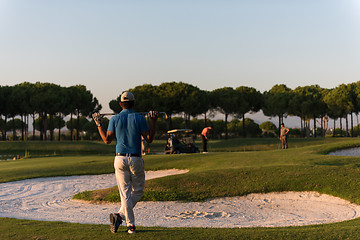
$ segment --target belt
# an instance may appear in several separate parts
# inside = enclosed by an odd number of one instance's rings
[[[128,153],[117,153],[114,155],[119,156],[134,157],[140,157],[140,154]]]

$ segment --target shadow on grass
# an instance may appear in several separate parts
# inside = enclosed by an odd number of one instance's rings
[[[335,162],[335,161],[333,162],[320,162],[314,163],[314,165],[325,166],[344,166],[349,164],[347,163]]]

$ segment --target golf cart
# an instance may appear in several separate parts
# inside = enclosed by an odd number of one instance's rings
[[[170,154],[189,153],[200,153],[199,149],[195,146],[194,141],[194,134],[192,130],[190,129],[174,129],[167,132],[168,136],[167,143],[164,150],[165,154]]]

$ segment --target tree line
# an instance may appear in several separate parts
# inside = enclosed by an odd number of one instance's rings
[[[278,118],[279,128],[285,117],[290,116],[298,116],[301,120],[301,129],[305,137],[310,131],[310,121],[313,121],[313,129],[320,128],[321,132],[314,131],[314,136],[323,135],[328,127],[330,118],[334,120],[334,130],[336,120],[340,119],[340,129],[342,129],[342,119],[345,119],[346,128],[345,135],[353,135],[353,113],[357,116],[360,111],[360,82],[340,85],[332,89],[328,89],[315,85],[300,87],[291,89],[284,84],[275,85],[269,90],[262,93],[254,88],[245,86],[235,88],[229,87],[220,88],[210,91],[203,90],[193,85],[181,82],[165,82],[159,85],[144,84],[127,90],[133,92],[136,98],[135,110],[139,112],[154,110],[166,112],[168,116],[163,129],[171,129],[175,125],[173,121],[174,117],[182,116],[186,128],[191,128],[191,118],[202,116],[204,126],[211,124],[211,119],[218,113],[224,114],[224,123],[221,130],[228,138],[229,117],[236,119],[242,119],[242,129],[237,129],[244,138],[247,134],[245,114],[261,111],[267,116]],[[11,122],[16,125],[15,117],[20,116],[22,138],[26,137],[29,120],[29,116],[33,118],[34,129],[40,130],[40,139],[47,140],[47,131],[50,131],[50,139],[53,139],[53,129],[59,129],[59,140],[60,138],[60,130],[64,125],[64,117],[70,115],[70,120],[66,125],[72,135],[76,128],[74,139],[79,139],[79,133],[82,129],[81,119],[90,118],[91,112],[100,111],[102,107],[92,93],[82,85],[63,87],[55,84],[38,82],[34,84],[25,82],[14,86],[0,86],[0,125],[3,139],[6,139],[7,123]],[[121,111],[119,104],[121,93],[120,91],[118,97],[109,102],[109,106],[115,114]],[[348,119],[350,115],[351,129],[349,132]],[[72,116],[76,116],[75,121]]]
[[[27,139],[29,124],[29,118],[32,117],[34,126],[32,136],[35,140],[35,124],[37,124],[41,140],[47,140],[48,136],[47,132],[50,131],[50,138],[53,139],[53,133],[55,128],[59,129],[59,137],[61,133],[60,129],[64,126],[63,117],[70,115],[71,123],[69,129],[72,135],[73,129],[77,129],[76,134],[76,140],[79,136],[80,116],[90,116],[92,112],[101,110],[101,106],[96,98],[84,85],[78,85],[67,87],[62,87],[58,85],[49,83],[42,83],[38,82],[34,84],[26,82],[13,86],[0,86],[0,127],[2,134],[2,139],[6,140],[8,120],[11,119],[12,127],[14,136],[16,135],[15,131],[16,117],[20,117],[21,133],[21,140]],[[77,121],[73,121],[73,116],[77,116]]]
[[[292,89],[283,84],[274,85],[271,89],[262,93],[254,88],[245,86],[241,86],[236,88],[229,87],[225,87],[209,91],[202,90],[195,86],[180,82],[166,82],[156,86],[149,84],[138,86],[130,90],[137,96],[136,106],[139,111],[146,111],[150,109],[158,109],[167,113],[170,118],[167,128],[171,128],[171,116],[175,114],[183,114],[187,127],[189,127],[190,117],[195,117],[201,115],[204,117],[204,125],[207,125],[207,121],[208,115],[213,116],[215,111],[223,114],[225,123],[224,127],[225,139],[228,135],[228,120],[230,115],[236,119],[242,119],[242,135],[246,138],[245,124],[245,114],[256,112],[262,110],[266,116],[278,118],[278,129],[286,116],[298,116],[301,120],[300,125],[304,136],[310,135],[310,121],[313,121],[313,129],[317,130],[317,125],[321,130],[319,135],[323,135],[328,127],[330,118],[334,120],[334,130],[336,120],[340,119],[340,129],[342,129],[342,119],[345,119],[346,127],[345,135],[349,135],[348,117],[351,116],[351,136],[353,136],[353,113],[358,114],[360,110],[360,81],[348,84],[343,84],[331,89],[322,88],[318,85],[302,86]],[[121,108],[117,105],[120,98],[120,94],[116,99],[112,100],[109,105],[114,112],[119,112]],[[315,130],[314,134],[315,138],[317,134]]]

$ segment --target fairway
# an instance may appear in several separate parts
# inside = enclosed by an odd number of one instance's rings
[[[208,154],[173,155],[151,155],[145,156],[146,170],[172,169],[187,169],[191,171],[185,175],[171,176],[147,181],[144,200],[151,201],[159,200],[202,201],[213,198],[225,197],[244,196],[250,193],[260,193],[290,191],[314,191],[342,198],[360,204],[360,194],[357,190],[360,175],[358,167],[359,157],[350,157],[330,156],[324,154],[339,148],[344,148],[360,145],[360,140],[338,139],[323,139],[316,142],[303,140],[297,142],[298,147],[289,149],[285,151],[277,150],[250,151],[240,152],[216,152]],[[260,228],[231,230],[186,228],[181,231],[170,228],[140,228],[136,238],[165,239],[170,236],[174,239],[192,238],[209,239],[235,239],[241,236],[269,239],[314,239],[347,239],[350,235],[352,240],[358,238],[357,227],[358,219],[347,222],[315,226],[294,227],[286,228]],[[85,155],[75,157],[67,156],[34,158],[0,162],[0,170],[1,182],[5,182],[28,178],[41,177],[112,173],[112,166],[113,156],[101,156]],[[81,225],[66,223],[59,223],[27,221],[12,219],[2,219],[0,239],[30,239],[35,237],[38,231],[44,239],[82,239],[85,235],[75,230],[85,228]],[[91,200],[99,202],[106,200],[116,202],[116,189],[110,190],[85,195]],[[112,239],[112,235],[106,233],[108,226],[87,225],[86,229],[100,229],[104,232],[103,239]],[[50,228],[59,226],[68,230],[60,231],[57,235],[45,230],[46,223]],[[20,230],[21,234],[12,226],[14,221],[25,226]],[[90,238],[87,234],[87,239],[97,239],[95,232]],[[228,144],[231,145],[239,140],[229,140]],[[250,140],[252,146],[256,145],[255,141]]]

